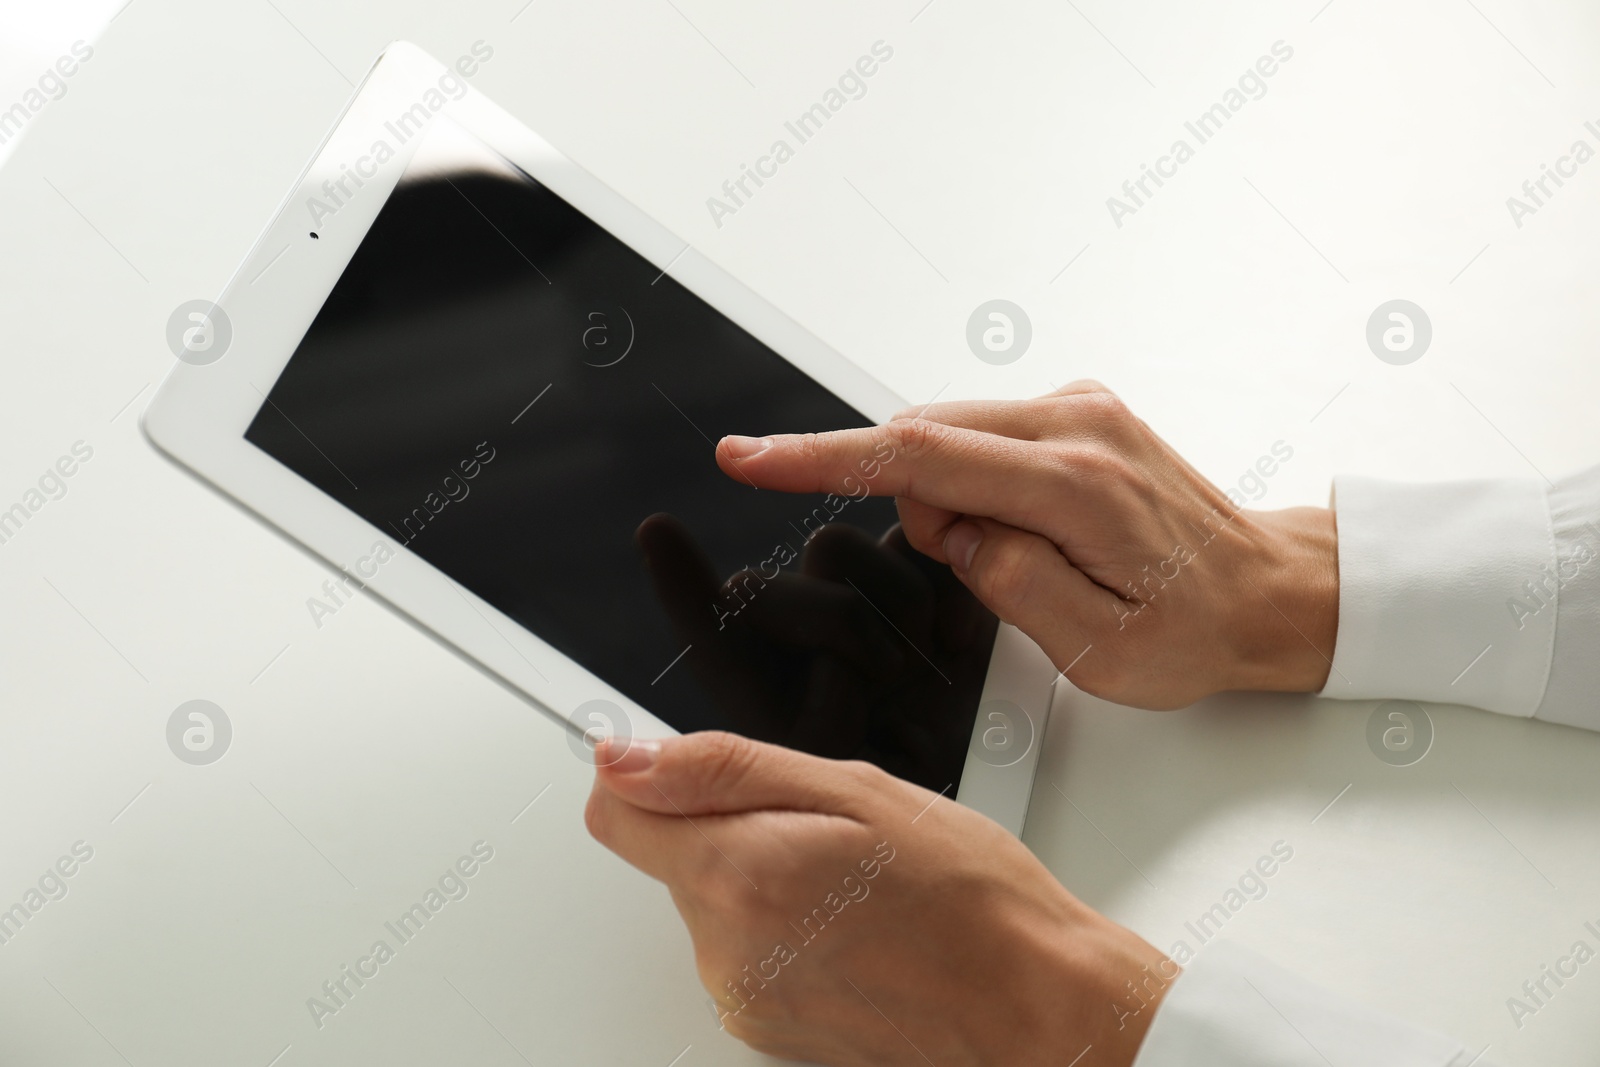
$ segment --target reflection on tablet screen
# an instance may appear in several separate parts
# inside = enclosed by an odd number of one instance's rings
[[[904,543],[891,500],[864,497],[865,486],[894,456],[887,444],[846,493],[827,497],[757,491],[725,476],[713,461],[713,443],[723,435],[812,431],[868,424],[864,417],[552,192],[446,121],[439,118],[246,432],[247,439],[679,731],[722,728],[831,757],[866,759],[935,791],[958,784],[997,624],[948,572]]]

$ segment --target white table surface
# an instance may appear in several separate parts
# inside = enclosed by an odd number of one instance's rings
[[[1262,506],[1322,503],[1335,470],[1414,478],[1565,472],[1595,458],[1600,326],[1600,162],[1590,162],[1519,229],[1504,202],[1600,118],[1600,9],[1580,0],[1360,0],[1136,4],[816,3],[769,11],[709,0],[403,2],[135,0],[101,33],[62,26],[35,69],[8,52],[3,108],[76,36],[94,40],[94,56],[30,125],[0,175],[0,509],[81,439],[94,458],[0,550],[0,901],[7,907],[78,840],[95,854],[0,952],[0,1062],[11,1064],[733,1064],[759,1061],[713,1028],[694,977],[688,940],[664,891],[589,841],[580,820],[589,777],[552,724],[379,604],[360,598],[315,629],[307,609],[326,568],[153,452],[135,419],[171,359],[162,334],[173,307],[219,292],[377,51],[403,37],[448,60],[482,38],[495,52],[473,84],[908,398],[1033,394],[1077,376],[1105,380],[1203,471],[1226,486],[1280,439],[1294,448]],[[1591,1063],[1600,1033],[1600,963],[1591,964],[1518,1029],[1504,1002],[1600,919],[1600,737],[1464,709],[1432,708],[1438,739],[1422,763],[1395,769],[1366,749],[1367,704],[1231,695],[1175,715],[1120,710],[1062,688],[1025,839],[1068,887],[1165,949],[1280,839],[1295,857],[1224,931],[1328,985],[1455,1034],[1506,1065]],[[454,903],[319,1030],[304,1003],[479,838],[496,852]],[[747,206],[715,228],[704,202],[880,38],[895,57]],[[1104,203],[1281,38],[1294,57],[1139,213],[1114,226]],[[963,344],[967,314],[992,296],[1016,300],[1035,323],[1033,350],[1006,368],[979,363]],[[198,697],[223,706],[236,731],[227,757],[206,768],[180,763],[163,738],[173,708]],[[1396,296],[1426,308],[1436,337],[1420,362],[1390,367],[1366,349],[1367,315]]]

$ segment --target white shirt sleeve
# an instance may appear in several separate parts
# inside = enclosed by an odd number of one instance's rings
[[[1475,706],[1502,713],[1600,730],[1600,466],[1548,485],[1539,480],[1494,480],[1431,484],[1402,484],[1361,477],[1338,477],[1334,486],[1340,583],[1337,641],[1324,696],[1351,699],[1400,698]]]
[[[1600,466],[1548,486],[1540,480],[1503,480],[1414,485],[1343,476],[1334,482],[1340,585],[1337,643],[1324,696],[1354,699],[1402,698],[1458,704],[1600,730]],[[1325,1067],[1329,1062],[1378,1067],[1488,1067],[1460,1044],[1339,997],[1228,943],[1218,943],[1191,962],[1169,990],[1144,1040],[1134,1067]]]
[[[1386,1067],[1491,1067],[1457,1042],[1390,1017],[1324,990],[1233,944],[1222,942],[1209,946],[1184,969],[1166,995],[1144,1039],[1133,1067],[1327,1067],[1330,1063]]]

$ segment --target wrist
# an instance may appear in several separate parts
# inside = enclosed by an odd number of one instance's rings
[[[1247,514],[1259,533],[1251,560],[1240,572],[1246,580],[1236,597],[1234,669],[1231,688],[1291,692],[1317,692],[1327,683],[1334,655],[1338,624],[1339,584],[1335,515],[1331,509],[1309,507]]]
[[[1074,990],[1070,1008],[1060,1013],[1068,1024],[1053,1047],[1053,1057],[1039,1061],[1067,1065],[1090,1044],[1095,1052],[1084,1060],[1098,1067],[1132,1067],[1146,1034],[1168,990],[1182,972],[1177,963],[1132,932],[1095,913],[1086,928],[1075,928],[1060,960],[1064,979],[1061,987]]]
[[[973,1000],[970,986],[960,995],[968,1014],[963,1056],[950,1057],[948,1062],[968,1064],[1002,1063],[1025,1067],[1132,1067],[1163,998],[1181,972],[1178,964],[1126,928],[1099,914],[1058,886],[1050,903],[1035,902],[1010,916],[1001,908],[990,928],[1000,939],[993,947],[1006,963],[979,986],[985,993]]]

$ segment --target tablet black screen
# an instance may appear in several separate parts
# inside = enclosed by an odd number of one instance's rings
[[[721,435],[812,431],[869,424],[867,419],[552,192],[443,120],[437,121],[247,430],[246,438],[403,545],[680,731],[722,728],[831,757],[865,759],[935,790],[958,784],[997,624],[948,572],[904,544],[891,500],[760,492],[721,473],[712,446]]]

